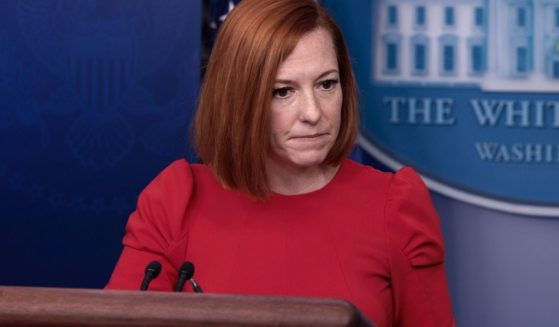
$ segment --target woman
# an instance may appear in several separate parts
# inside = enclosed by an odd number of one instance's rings
[[[160,261],[163,267],[161,275],[151,283],[150,289],[171,290],[177,279],[177,269],[185,260],[195,263],[197,280],[206,292],[219,293],[310,296],[342,298],[353,303],[379,326],[453,326],[453,321],[443,265],[444,252],[438,219],[423,183],[412,169],[406,168],[394,174],[380,172],[345,159],[355,143],[357,128],[357,106],[356,87],[345,44],[338,28],[325,11],[312,0],[245,0],[231,13],[222,27],[211,56],[202,88],[195,124],[196,148],[204,164],[190,164],[180,159],[167,167],[140,195],[137,209],[129,219],[122,253],[107,288],[137,289],[143,277],[143,268],[152,260]]]

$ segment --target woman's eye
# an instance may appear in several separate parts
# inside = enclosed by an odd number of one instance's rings
[[[325,90],[329,90],[334,88],[338,82],[338,80],[336,79],[329,79],[331,80],[326,80],[321,82],[320,84],[321,88]]]
[[[283,98],[287,97],[290,93],[291,89],[290,87],[284,87],[280,88],[277,88],[273,90],[273,96],[279,98]]]

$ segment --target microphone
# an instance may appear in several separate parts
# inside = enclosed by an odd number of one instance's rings
[[[157,278],[161,270],[161,264],[157,261],[153,261],[147,265],[145,269],[145,274],[140,289],[141,291],[145,291],[147,290],[150,283],[153,279]]]
[[[186,281],[191,279],[194,273],[194,266],[192,263],[187,261],[183,263],[179,270],[179,277],[176,285],[174,291],[177,292],[182,292],[184,285]]]
[[[189,281],[195,293],[203,293],[203,291],[202,289],[196,281],[192,278]]]

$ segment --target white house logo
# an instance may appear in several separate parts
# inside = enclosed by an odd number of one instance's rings
[[[392,169],[404,165],[413,165],[421,172],[430,187],[444,194],[472,203],[502,210],[533,215],[559,216],[559,191],[555,185],[559,179],[559,0],[447,0],[379,0],[373,2],[366,21],[372,22],[371,47],[357,47],[357,70],[363,96],[362,133],[360,141],[364,148]]]

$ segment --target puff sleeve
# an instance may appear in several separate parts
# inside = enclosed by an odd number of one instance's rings
[[[455,326],[444,268],[445,253],[439,218],[432,204],[428,191],[420,178],[412,168],[404,168],[394,175],[390,186],[385,213],[392,287],[394,299],[394,311],[396,326],[405,327],[411,326],[422,327]]]
[[[189,164],[183,160],[178,160],[171,164],[158,175],[141,193],[138,200],[136,209],[130,216],[126,226],[126,231],[123,241],[123,250],[110,279],[105,288],[110,289],[123,289],[138,290],[144,277],[144,270],[147,264],[154,260],[160,261],[162,268],[159,277],[153,280],[149,286],[149,290],[172,290],[177,277],[177,272],[186,251],[186,232],[187,228],[186,211],[192,191],[192,174]]]

